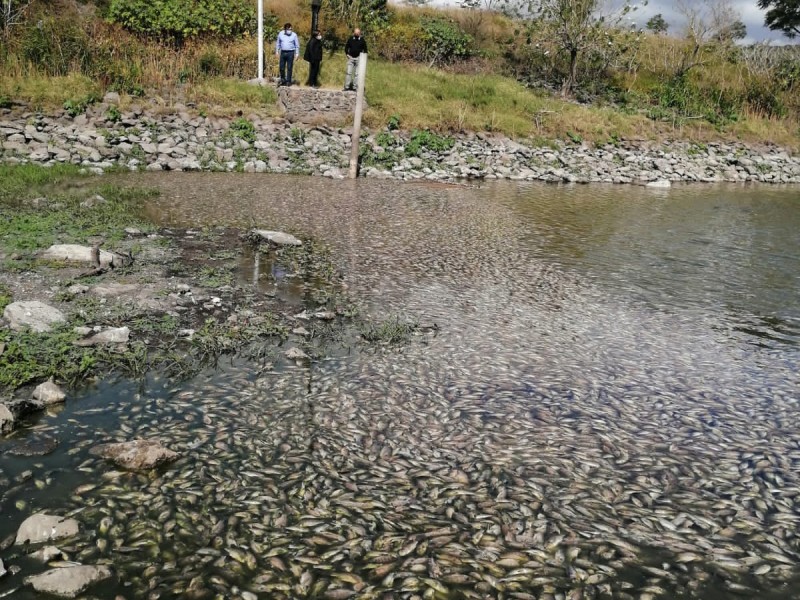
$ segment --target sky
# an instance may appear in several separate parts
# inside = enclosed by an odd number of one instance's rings
[[[758,8],[757,0],[730,0],[731,5],[740,15],[747,28],[747,37],[741,42],[745,44],[770,40],[776,44],[799,43],[797,39],[791,40],[778,31],[773,31],[764,26],[764,11]],[[648,19],[656,14],[661,13],[670,26],[669,32],[676,33],[680,30],[684,20],[676,9],[676,3],[671,0],[650,0],[647,6],[639,9],[634,13],[633,18],[639,26],[644,26]]]
[[[747,37],[739,42],[743,44],[768,41],[776,45],[800,43],[800,36],[793,40],[786,37],[780,32],[768,29],[764,24],[764,11],[758,8],[757,0],[728,0],[734,10],[738,12],[747,29]],[[669,33],[677,35],[682,29],[684,19],[677,9],[677,4],[675,0],[648,0],[648,4],[636,10],[632,15],[636,25],[643,28],[650,17],[660,13],[669,25]],[[459,5],[458,0],[431,0],[433,5]],[[699,6],[703,0],[684,0],[691,5]],[[621,5],[622,0],[609,0],[608,5]],[[630,0],[632,5],[637,4],[642,0]],[[707,0],[712,2],[716,0]]]

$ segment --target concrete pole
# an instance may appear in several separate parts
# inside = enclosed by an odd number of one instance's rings
[[[258,78],[259,82],[263,82],[264,70],[264,50],[263,27],[263,18],[264,14],[263,5],[263,0],[258,0]]]
[[[351,145],[351,155],[349,169],[349,177],[354,180],[358,175],[358,164],[360,133],[363,110],[363,105],[367,59],[367,54],[362,52],[359,56],[357,72],[357,91],[353,130]]]

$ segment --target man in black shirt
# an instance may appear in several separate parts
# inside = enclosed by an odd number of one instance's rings
[[[306,47],[304,59],[309,62],[309,72],[307,85],[317,88],[320,87],[319,80],[318,80],[323,53],[322,34],[318,31],[314,31],[310,40]]]
[[[355,28],[352,36],[347,41],[345,45],[345,52],[347,60],[346,78],[344,88],[345,91],[355,91],[357,84],[357,73],[358,59],[361,53],[367,53],[367,46],[366,42],[362,36],[360,28]]]

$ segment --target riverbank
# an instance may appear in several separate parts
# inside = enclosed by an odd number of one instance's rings
[[[170,107],[144,103],[121,107],[119,96],[111,92],[100,102],[73,116],[66,110],[43,115],[20,107],[0,110],[0,161],[7,164],[75,164],[97,173],[115,169],[159,171],[232,171],[309,174],[333,178],[345,177],[350,149],[350,129],[324,125],[307,125],[253,113],[232,118],[207,116],[204,111],[180,104]],[[401,132],[385,130],[369,132],[362,141],[360,176],[371,178],[447,181],[497,179],[546,182],[651,184],[665,187],[674,182],[731,182],[800,183],[800,157],[778,146],[752,147],[737,143],[699,143],[684,141],[611,140],[603,146],[591,146],[575,136],[567,142],[555,140],[539,146],[484,132],[445,136],[426,131]]]
[[[229,228],[158,228],[144,214],[144,204],[156,190],[113,186],[93,176],[78,176],[78,168],[0,167],[0,382],[0,432],[11,431],[48,406],[32,388],[49,380],[65,389],[55,394],[58,404],[76,389],[112,372],[135,379],[157,371],[179,380],[190,377],[225,355],[238,355],[270,369],[275,364],[313,361],[340,344],[400,341],[417,327],[392,317],[382,322],[369,321],[346,296],[328,249],[306,236],[273,231],[266,222],[249,230]]]

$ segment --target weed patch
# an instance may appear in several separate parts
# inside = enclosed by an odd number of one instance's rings
[[[399,316],[393,316],[384,320],[375,322],[369,321],[362,323],[359,328],[361,336],[366,342],[388,344],[395,344],[407,342],[419,327],[419,323],[403,321]]]

